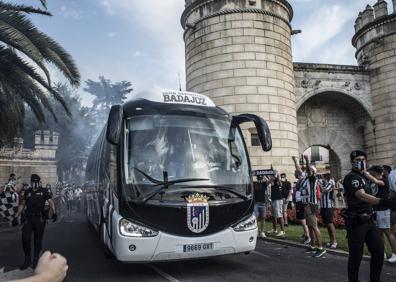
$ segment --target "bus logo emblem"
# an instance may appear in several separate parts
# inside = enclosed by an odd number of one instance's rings
[[[187,225],[190,231],[196,233],[200,233],[204,231],[208,227],[209,223],[209,206],[208,202],[209,197],[197,193],[191,195],[186,198],[187,202]]]

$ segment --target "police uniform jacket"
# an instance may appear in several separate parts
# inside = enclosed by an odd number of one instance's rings
[[[360,214],[373,214],[373,208],[371,204],[364,202],[358,198],[355,194],[358,190],[363,189],[365,193],[371,195],[372,193],[371,186],[368,180],[361,174],[352,170],[344,179],[343,183],[347,204],[347,208],[348,212]]]
[[[40,217],[45,216],[44,212],[45,208],[45,204],[47,200],[51,199],[51,192],[47,191],[49,190],[41,187],[35,191],[31,188],[25,191],[24,195],[25,205],[25,214],[27,218],[36,217]]]

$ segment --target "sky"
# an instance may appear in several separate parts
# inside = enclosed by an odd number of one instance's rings
[[[114,82],[126,80],[132,82],[135,94],[149,88],[179,89],[179,79],[184,90],[185,86],[185,72],[183,32],[180,23],[180,17],[184,8],[184,0],[47,0],[49,10],[54,17],[30,16],[38,28],[49,35],[62,45],[73,57],[82,75],[82,85],[77,91],[82,98],[85,105],[89,105],[93,97],[82,90],[87,79],[97,80],[98,76],[102,75]],[[367,4],[374,4],[377,0],[288,0],[294,10],[294,17],[291,24],[294,29],[301,29],[302,33],[292,37],[293,61],[298,62],[340,64],[355,65],[354,49],[350,43],[354,32],[354,22],[359,12],[363,10]],[[30,4],[39,7],[39,0],[8,0],[12,2]],[[62,80],[61,74],[54,72],[55,80]]]

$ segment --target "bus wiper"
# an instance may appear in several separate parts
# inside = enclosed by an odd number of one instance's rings
[[[144,172],[139,169],[135,167],[132,168],[136,170],[146,177],[149,181],[155,184],[152,187],[162,186],[157,189],[151,193],[140,199],[141,202],[144,203],[148,201],[148,200],[156,195],[165,189],[166,189],[171,185],[178,183],[190,182],[195,181],[206,181],[210,179],[200,178],[191,178],[177,179],[169,181],[168,180],[168,174],[165,170],[163,173],[164,179],[165,180],[161,181],[151,177]]]
[[[244,200],[248,200],[248,197],[240,193],[235,191],[236,190],[232,188],[227,186],[215,185],[202,185],[198,186],[194,186],[194,188],[213,188],[217,190],[221,190],[224,191],[229,192],[243,199]]]

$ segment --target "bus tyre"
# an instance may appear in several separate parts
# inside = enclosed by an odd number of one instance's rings
[[[105,236],[106,228],[104,223],[102,220],[100,227],[100,242],[102,246],[103,252],[105,257],[109,259],[114,257],[112,253],[109,249],[105,243]]]

